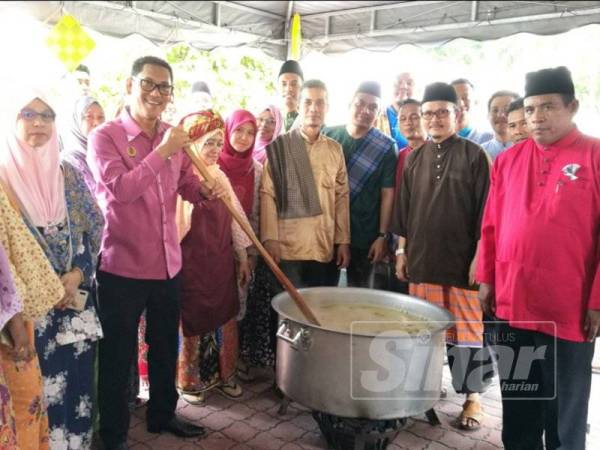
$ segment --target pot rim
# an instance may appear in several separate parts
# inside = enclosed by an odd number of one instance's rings
[[[426,323],[435,323],[443,325],[422,332],[410,334],[409,333],[377,335],[372,334],[347,332],[326,328],[309,322],[300,311],[300,317],[294,317],[287,313],[282,311],[279,304],[285,301],[293,302],[288,293],[284,291],[274,296],[271,302],[272,308],[277,312],[280,317],[305,326],[318,329],[324,332],[346,335],[357,336],[372,338],[380,338],[415,339],[427,334],[433,335],[445,331],[453,325],[455,320],[453,315],[446,309],[422,299],[403,294],[367,288],[320,287],[314,287],[312,288],[304,288],[298,289],[299,294],[315,292],[316,290],[323,291],[334,291],[338,292],[342,289],[357,292],[361,291],[370,293],[381,292],[388,296],[400,296],[407,297],[413,302],[426,304],[428,308],[434,309],[447,318],[446,320],[427,320]],[[304,295],[304,297],[310,307],[310,302]],[[390,308],[389,304],[384,306]]]

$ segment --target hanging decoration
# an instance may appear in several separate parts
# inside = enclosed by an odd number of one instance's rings
[[[299,13],[295,13],[293,17],[291,26],[290,35],[291,33],[290,55],[291,59],[295,60],[299,60],[301,56],[301,46],[302,42],[301,29],[301,21]]]
[[[46,44],[54,55],[63,63],[69,72],[74,72],[81,62],[89,55],[96,45],[95,42],[81,26],[75,17],[68,15],[64,15],[51,30],[46,40]]]

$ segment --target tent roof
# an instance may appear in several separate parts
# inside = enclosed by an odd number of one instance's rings
[[[137,33],[159,44],[167,42],[187,42],[198,48],[209,50],[220,46],[250,46],[259,48],[271,56],[283,60],[287,56],[290,19],[295,12],[301,14],[304,51],[317,50],[327,53],[345,52],[357,48],[375,51],[390,51],[402,44],[437,43],[457,38],[480,40],[493,39],[521,32],[547,35],[561,33],[590,23],[600,23],[600,1],[347,1],[78,1],[74,2],[38,1],[34,2],[2,2],[0,9],[19,7],[40,20],[55,23],[63,12],[72,14],[84,25],[102,33],[121,37]]]

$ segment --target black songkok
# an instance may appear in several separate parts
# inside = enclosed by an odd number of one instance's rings
[[[378,98],[381,98],[381,89],[380,84],[374,81],[366,81],[361,83],[355,93],[363,93],[372,95]]]
[[[564,66],[544,69],[534,72],[526,73],[525,93],[524,98],[532,96],[550,94],[562,94],[575,95],[575,90],[570,71]]]
[[[457,96],[453,86],[446,83],[441,82],[437,82],[426,86],[422,102],[423,104],[427,102],[436,101],[445,101],[450,102],[456,104],[458,103]]]
[[[294,60],[287,60],[281,67],[280,71],[278,76],[280,76],[284,73],[294,73],[298,75],[303,81],[305,79],[304,78],[302,70],[298,62]]]

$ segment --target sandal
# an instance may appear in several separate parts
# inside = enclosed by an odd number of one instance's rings
[[[480,402],[472,400],[466,400],[463,405],[463,409],[458,419],[459,426],[462,430],[471,431],[475,431],[481,428],[481,423],[484,416],[483,410]]]
[[[199,406],[204,405],[205,403],[206,396],[205,395],[206,391],[201,391],[203,392],[181,392],[180,397],[184,400],[189,404]]]
[[[244,363],[240,363],[238,364],[237,373],[237,377],[241,380],[246,382],[250,382],[255,380],[255,378],[256,378],[252,372],[252,367]]]
[[[226,397],[230,399],[237,399],[243,395],[243,390],[241,386],[234,381],[229,381],[231,382],[221,384],[216,387],[217,391]]]

